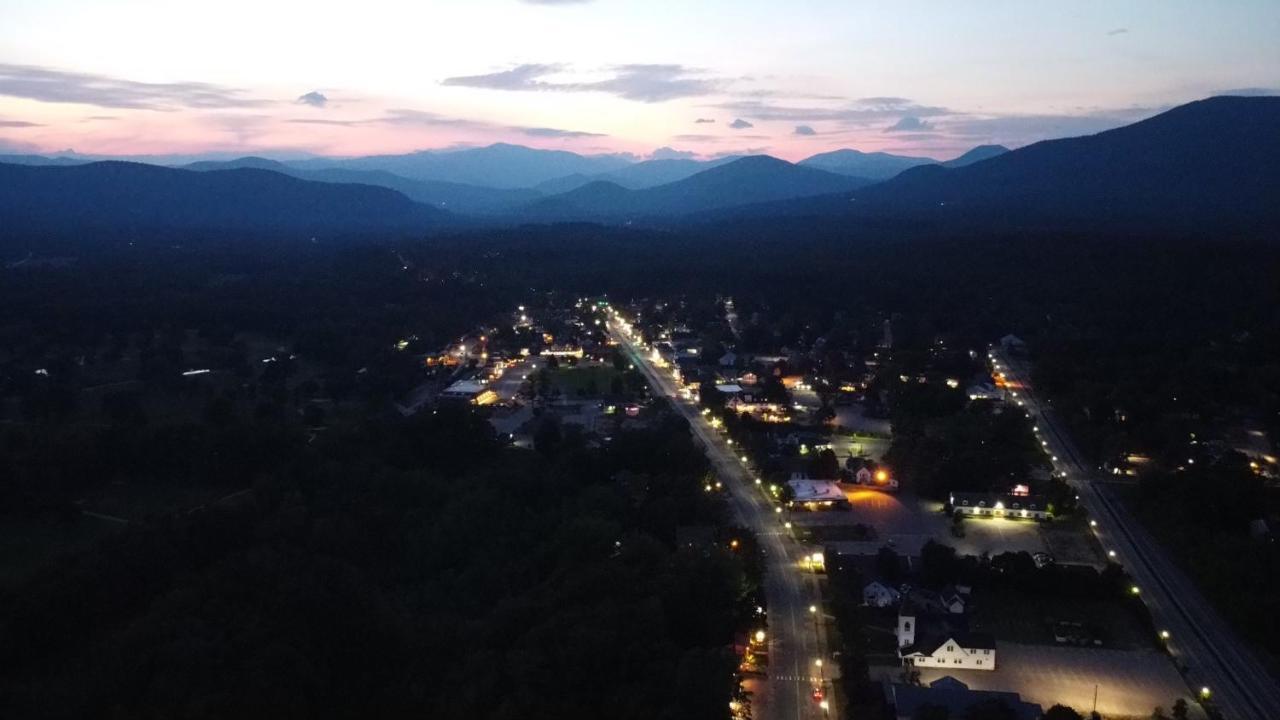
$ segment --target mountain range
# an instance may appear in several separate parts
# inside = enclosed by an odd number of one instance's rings
[[[183,230],[313,234],[327,235],[391,230],[420,231],[447,223],[448,214],[415,202],[392,190],[368,185],[309,182],[268,170],[252,168],[199,172],[126,162],[99,162],[73,166],[0,164],[0,236],[25,232],[142,232]]]
[[[1183,105],[1131,125],[1088,136],[1044,141],[962,167],[920,166],[858,191],[737,209],[732,213],[735,218],[792,216],[903,217],[948,222],[1131,229],[1220,229],[1265,234],[1280,223],[1280,97],[1216,97]]]
[[[177,169],[117,161],[74,165],[78,158],[0,157],[0,229],[99,227],[248,229],[329,232],[457,227],[464,216],[490,216],[486,223],[579,221],[660,224],[811,217],[836,225],[870,217],[934,222],[997,223],[1004,226],[1059,225],[1140,229],[1220,227],[1260,234],[1280,223],[1280,97],[1217,97],[1181,106],[1135,124],[1090,136],[1045,141],[1011,151],[999,146],[980,146],[951,161],[852,151],[826,153],[795,164],[767,156],[699,160],[675,158],[637,162],[625,156],[588,156],[503,145],[451,151],[346,159],[273,160],[246,157],[228,162],[198,162]],[[445,178],[472,178],[487,185],[460,183]]]

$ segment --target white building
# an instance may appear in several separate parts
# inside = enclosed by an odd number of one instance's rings
[[[996,644],[994,638],[988,634],[968,632],[962,629],[965,625],[953,618],[921,612],[914,602],[904,600],[900,605],[896,632],[899,648],[899,655],[905,665],[911,666],[992,671],[996,668]]]
[[[950,493],[949,500],[953,512],[969,516],[1043,520],[1052,517],[1047,503],[1037,496],[1029,495],[1012,495],[977,493],[958,493]]]
[[[878,581],[873,581],[863,587],[863,602],[866,606],[881,608],[890,607],[897,604],[901,600],[901,595],[897,590]]]

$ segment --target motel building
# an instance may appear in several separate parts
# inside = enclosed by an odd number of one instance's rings
[[[1048,505],[1044,500],[1025,491],[1025,486],[1018,486],[1013,493],[1005,494],[955,492],[950,494],[949,501],[952,512],[971,517],[992,517],[1012,519],[1026,519],[1043,520],[1051,518],[1051,512]]]

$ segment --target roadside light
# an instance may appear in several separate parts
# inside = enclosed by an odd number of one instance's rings
[[[888,477],[888,473],[884,470],[878,470],[875,475],[875,479],[879,482],[883,482],[887,481]]]
[[[781,514],[782,512],[782,508],[780,507],[775,507],[775,514]]]
[[[822,659],[816,659],[814,662],[815,666],[820,668],[823,667],[823,663]]]
[[[1160,631],[1160,636],[1162,640],[1168,640],[1170,637],[1170,632],[1167,630]]]
[[[815,605],[810,605],[809,607],[809,611],[812,615],[817,613],[817,606]]]
[[[1116,551],[1112,550],[1108,550],[1108,556],[1112,558],[1116,557]]]
[[[755,484],[758,485],[762,485],[762,479],[760,478],[756,478],[755,480]]]
[[[739,542],[737,539],[733,539],[730,543],[730,547],[736,550],[739,546]]]
[[[764,630],[757,630],[755,634],[755,641],[758,643],[763,643],[766,638],[766,634]]]
[[[743,463],[747,463],[748,461],[747,455],[746,457],[745,455],[741,457],[741,460]]]
[[[1090,520],[1090,523],[1089,523],[1091,527],[1095,527],[1098,525],[1097,524],[1096,520]]]
[[[789,530],[792,528],[792,524],[789,520],[784,523],[784,527]]]
[[[825,699],[819,702],[819,707],[825,712],[829,710],[829,702]]]
[[[1136,595],[1140,594],[1140,589],[1138,586],[1134,585],[1135,586],[1131,586],[1130,590],[1131,594]]]
[[[1211,694],[1210,688],[1207,686],[1203,686],[1200,690],[1200,697],[1203,699],[1208,699]]]

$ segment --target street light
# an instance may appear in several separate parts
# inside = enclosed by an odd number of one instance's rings
[[[1170,632],[1167,630],[1163,630],[1159,633],[1162,640],[1168,640],[1170,637]]]
[[[1200,690],[1200,697],[1206,700],[1210,697],[1211,693],[1209,686],[1203,686]]]
[[[817,611],[817,606],[815,605],[810,605],[809,608],[809,612],[816,615]]]

